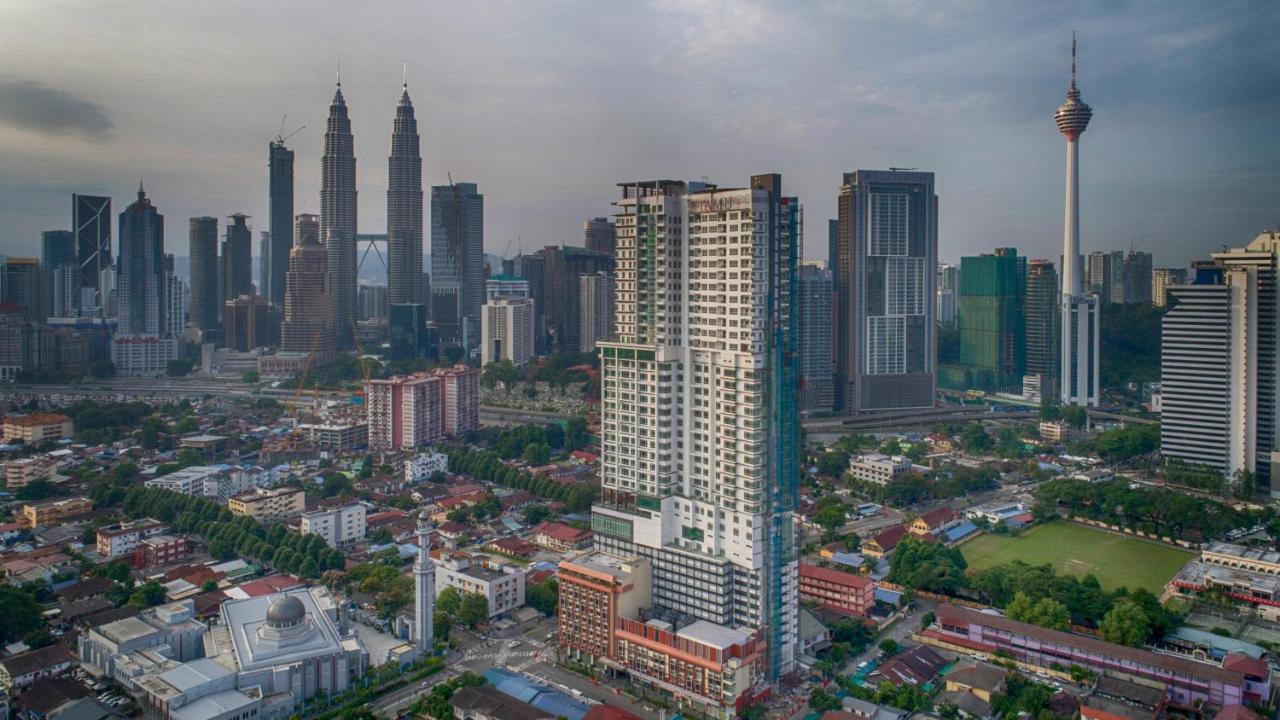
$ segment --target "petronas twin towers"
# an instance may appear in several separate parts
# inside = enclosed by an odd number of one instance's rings
[[[353,341],[357,290],[357,203],[356,162],[351,124],[339,77],[327,120],[322,161],[320,232],[327,250],[332,286],[332,304],[334,339],[337,347],[350,347]],[[423,219],[422,164],[416,120],[405,82],[396,110],[388,165],[387,230],[388,299],[391,304],[424,303],[426,298],[423,264]]]

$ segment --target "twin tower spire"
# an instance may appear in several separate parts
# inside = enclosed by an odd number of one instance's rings
[[[322,165],[321,200],[321,231],[329,256],[329,266],[333,288],[333,332],[339,347],[352,345],[355,328],[357,297],[357,209],[356,162],[351,124],[341,86],[340,61],[336,73],[336,87],[326,127]],[[426,278],[423,271],[423,202],[420,142],[413,106],[407,91],[407,62],[402,69],[402,91],[394,117],[388,166],[387,211],[387,248],[388,300],[390,304],[426,303]]]

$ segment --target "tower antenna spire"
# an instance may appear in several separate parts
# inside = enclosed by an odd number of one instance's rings
[[[1077,47],[1076,34],[1073,29],[1072,43],[1071,86],[1073,90],[1076,89],[1076,65]]]
[[[340,58],[337,59],[336,78],[336,85],[339,89],[341,86],[341,62]]]
[[[402,62],[402,88],[407,90],[407,59]]]

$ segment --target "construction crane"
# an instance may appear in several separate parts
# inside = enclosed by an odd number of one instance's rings
[[[319,329],[314,338],[310,350],[309,350],[294,394],[295,416],[295,425],[294,432],[298,433],[298,426],[301,420],[301,398],[309,372],[311,366],[313,361],[316,349],[324,331]]]
[[[287,112],[282,117],[280,128],[276,138],[275,143],[282,146],[284,143],[306,127],[305,125],[300,126],[287,134],[285,134],[285,126],[287,119]]]

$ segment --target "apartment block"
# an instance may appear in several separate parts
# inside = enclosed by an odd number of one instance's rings
[[[410,449],[433,443],[446,435],[463,433],[478,427],[479,393],[479,371],[460,365],[456,367],[370,381],[365,386],[369,441],[370,448],[375,450]]]
[[[367,533],[367,507],[361,503],[354,503],[339,507],[303,513],[300,519],[300,533],[319,535],[331,547],[343,547],[363,539]]]
[[[69,417],[55,413],[34,413],[23,415],[9,415],[3,419],[3,432],[5,441],[10,442],[19,441],[28,445],[37,445],[74,436],[74,423]]]
[[[801,599],[816,602],[838,611],[862,617],[868,616],[875,603],[876,584],[870,577],[821,567],[801,562],[799,568],[799,592]]]
[[[97,551],[101,557],[112,559],[132,556],[143,540],[163,533],[168,530],[168,526],[156,520],[146,519],[138,521],[104,526],[97,529],[96,542]]]
[[[903,456],[892,456],[876,453],[867,453],[850,458],[849,471],[854,480],[880,485],[884,485],[911,471],[912,465],[911,460]]]
[[[523,606],[525,602],[525,570],[512,563],[493,561],[487,564],[478,559],[465,556],[446,556],[435,567],[435,590],[437,598],[445,588],[453,587],[460,593],[477,593],[483,595],[488,603],[488,617],[492,618]]]
[[[22,510],[24,523],[31,528],[52,526],[60,523],[66,519],[88,514],[92,511],[92,501],[85,497],[76,497],[24,505]]]
[[[228,501],[228,508],[234,515],[251,517],[263,523],[281,522],[299,516],[305,510],[305,492],[297,487],[283,486],[272,489],[257,488],[231,497]]]

